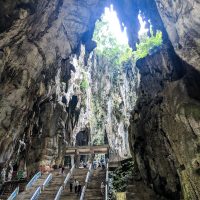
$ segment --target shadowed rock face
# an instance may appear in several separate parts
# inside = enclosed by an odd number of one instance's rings
[[[179,59],[174,53],[172,48],[168,48],[137,62],[137,66],[141,75],[141,80],[138,100],[135,108],[132,114],[131,124],[129,132],[129,139],[133,153],[143,180],[152,184],[155,191],[170,199],[180,199],[180,187],[182,188],[185,199],[199,199],[199,189],[194,187],[199,183],[199,118],[199,94],[196,92],[200,82],[200,74],[189,65]]]
[[[88,53],[96,46],[91,40],[95,22],[100,16],[106,3],[101,0],[70,0],[66,1],[58,0],[46,1],[4,1],[0,0],[0,132],[0,164],[7,167],[10,161],[25,160],[29,173],[33,172],[40,164],[60,164],[66,146],[72,143],[75,136],[78,132],[88,128],[81,114],[83,95],[80,89],[80,70],[72,63],[72,54],[80,55],[80,43],[84,44]],[[127,26],[130,46],[134,47],[137,40],[136,34],[138,30],[137,16],[140,9],[145,19],[150,19],[155,29],[163,30],[164,35],[164,45],[158,52],[137,62],[137,66],[141,76],[140,86],[138,90],[138,100],[130,121],[129,136],[129,142],[139,175],[146,184],[151,186],[157,193],[169,199],[188,199],[196,200],[200,198],[199,180],[200,158],[200,145],[199,141],[200,129],[200,106],[199,43],[199,8],[200,4],[199,0],[190,1],[154,0],[131,0],[117,1],[113,0],[112,2],[117,10],[121,21]]]
[[[101,14],[103,9],[104,1],[76,1],[72,0],[68,1],[56,0],[54,1],[40,1],[34,4],[35,11],[30,13],[30,4],[34,1],[26,1],[27,8],[25,6],[22,14],[18,6],[18,1],[14,2],[8,2],[3,6],[8,8],[1,13],[5,17],[1,19],[0,25],[5,24],[5,19],[12,11],[16,13],[17,17],[10,15],[11,20],[9,25],[5,27],[1,26],[1,31],[5,30],[0,36],[0,46],[1,50],[0,55],[0,118],[0,146],[1,152],[0,159],[0,163],[4,164],[8,164],[9,160],[15,157],[19,157],[22,155],[16,155],[20,150],[19,138],[26,143],[26,160],[29,167],[34,170],[35,164],[39,166],[39,161],[45,164],[59,162],[62,157],[62,145],[69,143],[72,136],[74,127],[78,118],[79,112],[79,106],[69,102],[74,93],[68,93],[67,100],[63,97],[68,90],[68,82],[71,77],[71,72],[76,72],[73,66],[70,62],[70,57],[78,48],[83,37],[86,44],[85,34],[88,35],[87,39],[90,40],[89,33],[93,28],[96,20]]]

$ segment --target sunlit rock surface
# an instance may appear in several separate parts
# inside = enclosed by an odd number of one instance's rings
[[[119,157],[118,159],[130,157],[130,154],[128,140],[128,131],[130,112],[135,104],[137,98],[135,93],[139,83],[139,77],[134,65],[130,62],[123,66],[123,65],[119,68],[113,68],[113,65],[104,57],[96,55],[96,52],[91,53],[86,63],[85,62],[85,49],[82,45],[80,55],[74,57],[74,65],[75,69],[79,69],[75,74],[79,73],[77,77],[81,80],[77,86],[80,90],[80,102],[81,108],[78,122],[74,131],[74,137],[80,131],[85,129],[86,127],[90,129],[91,144],[100,145],[108,142],[111,148],[111,151],[115,151]],[[85,87],[82,86],[84,80],[87,83]],[[71,78],[72,82],[76,82]],[[72,83],[72,87],[74,87]]]

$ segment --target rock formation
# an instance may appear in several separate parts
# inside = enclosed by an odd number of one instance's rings
[[[120,156],[129,152],[124,152],[127,138],[128,114],[132,109],[129,131],[129,143],[138,173],[147,186],[151,187],[154,191],[168,199],[188,199],[196,200],[200,198],[199,180],[200,156],[200,145],[199,141],[200,127],[200,64],[200,34],[199,16],[200,0],[191,1],[153,0],[125,0],[121,1],[113,0],[109,2],[104,0],[54,0],[50,1],[24,0],[6,1],[0,0],[0,159],[1,168],[17,163],[18,167],[27,167],[28,173],[32,173],[40,165],[61,164],[66,146],[75,144],[76,134],[83,131],[88,135],[88,141],[95,137],[94,133],[107,134],[109,144],[113,147],[119,146]],[[111,83],[109,68],[106,63],[91,53],[96,44],[91,41],[95,23],[108,3],[113,3],[121,21],[127,28],[130,46],[135,48],[139,26],[137,18],[139,10],[145,20],[150,19],[154,30],[161,30],[163,34],[163,47],[152,55],[138,61],[136,65],[141,77],[138,90],[132,79],[137,70],[133,70],[135,66],[129,66],[129,70],[120,74],[116,85]],[[84,88],[86,78],[93,87]],[[101,108],[102,120],[99,112],[94,112],[96,108]],[[135,92],[137,91],[138,99],[135,106]],[[117,142],[112,145],[111,141],[117,136]],[[90,116],[94,114],[95,121],[91,122]],[[130,92],[131,101],[127,101],[127,96]],[[98,65],[103,65],[103,70],[99,71]],[[92,102],[96,107],[92,112],[91,107]],[[111,108],[114,115],[110,118]],[[105,128],[98,123],[105,123]]]

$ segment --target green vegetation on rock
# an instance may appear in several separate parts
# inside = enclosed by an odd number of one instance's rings
[[[127,185],[128,187],[128,180],[132,178],[134,166],[134,164],[132,160],[128,160],[127,162],[123,163],[121,167],[117,168],[113,173],[112,175],[113,179],[113,188],[115,192],[125,192],[126,190]]]
[[[136,51],[132,51],[128,44],[120,44],[111,32],[109,25],[104,16],[102,16],[101,19],[96,22],[96,25],[93,37],[93,40],[96,41],[97,45],[96,51],[97,55],[99,55],[103,56],[109,60],[112,64],[114,68],[120,68],[124,62],[131,60],[135,62],[139,59],[142,58],[146,57],[154,48],[160,46],[162,43],[162,33],[161,31],[157,31],[155,35],[153,35],[152,27],[150,27],[150,37],[145,33],[141,36],[139,38],[140,42],[136,45]]]
[[[81,90],[85,90],[89,87],[89,83],[85,74],[83,74],[83,78],[80,84],[80,86]]]
[[[161,31],[157,31],[154,37],[152,29],[151,27],[150,33],[150,37],[146,34],[142,35],[139,39],[140,39],[140,43],[135,45],[137,50],[133,52],[133,57],[134,55],[135,60],[139,60],[138,59],[146,57],[154,48],[159,46],[162,45],[162,33]]]

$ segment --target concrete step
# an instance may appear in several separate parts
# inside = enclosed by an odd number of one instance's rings
[[[40,194],[39,199],[40,200],[48,200],[46,199],[51,200],[51,199],[53,200],[55,197],[60,187],[63,183],[66,176],[58,174],[53,174],[53,176],[52,180],[42,193]]]
[[[33,187],[31,187],[27,190],[21,193],[17,196],[16,200],[29,200],[32,196],[36,190],[39,186],[42,186],[43,182],[44,182],[48,175],[49,174],[43,174],[42,177],[39,178],[32,186]]]
[[[85,184],[85,180],[88,170],[89,169],[81,168],[76,168],[74,171],[72,178],[75,180],[75,179],[79,181],[79,182],[82,186],[82,189]],[[70,192],[69,182],[66,187],[61,196],[60,200],[79,200],[80,198],[80,197],[76,192],[75,194],[74,189],[75,191],[74,186],[72,192]]]
[[[93,174],[86,190],[85,196],[84,199],[87,200],[103,200],[104,198],[104,196],[102,196],[101,191],[101,182],[104,181],[105,183],[106,175],[106,171],[101,169],[98,169],[94,170]]]

